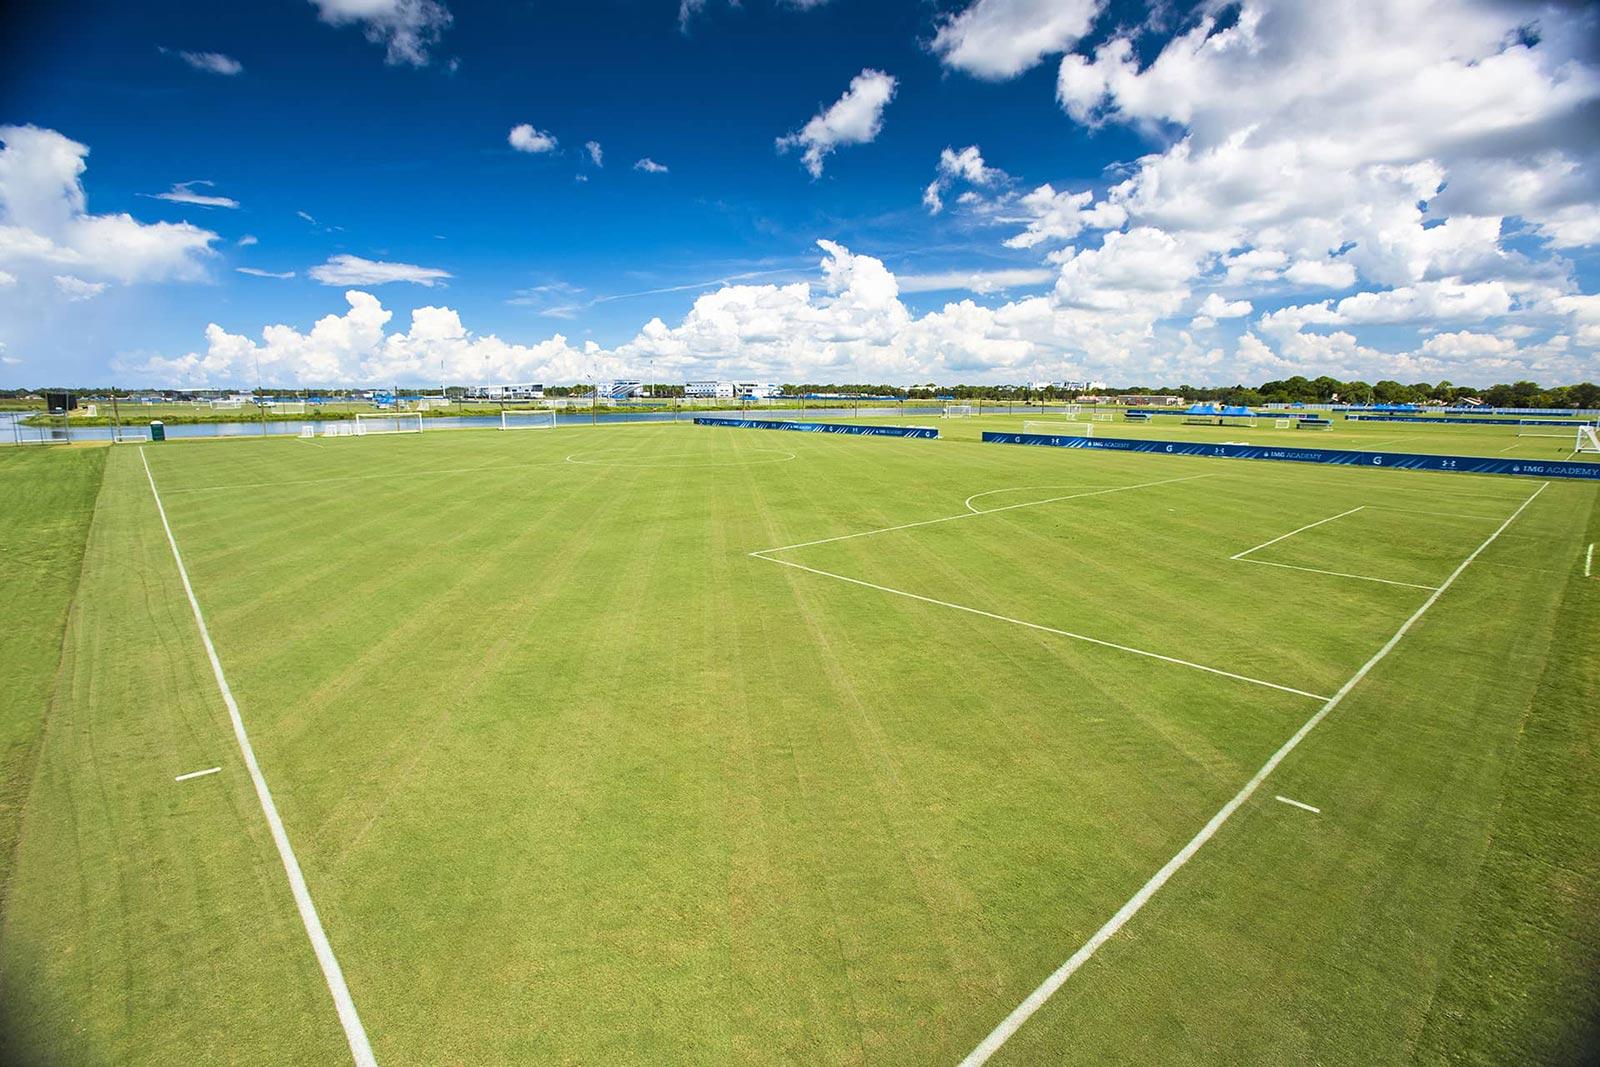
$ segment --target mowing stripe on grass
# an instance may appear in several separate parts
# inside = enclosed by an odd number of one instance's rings
[[[160,518],[221,695],[229,713],[236,739],[285,870],[296,905],[333,999],[355,1063],[362,1067],[376,1067],[375,1057],[338,962],[322,926],[299,865],[252,748],[237,704],[225,676],[142,447],[140,455]]]
[[[1072,956],[1051,974],[962,1060],[961,1067],[978,1067],[988,1061],[1023,1024],[1108,940],[1133,918],[1166,882],[1196,854],[1272,772],[1327,715],[1396,647],[1408,631],[1442,596],[1478,556],[1496,540],[1551,483],[1544,482],[1472,552],[1364,665],[1276,751],[1234,797],[1230,800],[1098,930]]]
[[[174,782],[182,782],[220,772],[221,767],[213,767],[208,769],[185,773],[175,777]]]
[[[1052,634],[1189,668],[1215,675],[1317,700],[1327,700],[1325,696],[1205,665],[1072,632],[918,594],[822,570],[786,560],[778,559],[756,552],[749,555],[777,564],[871,589]]]
[[[810,547],[885,533],[931,525],[1067,500],[1103,495],[1211,477],[1211,473],[1164,479],[1131,485],[1094,490],[978,511],[969,511],[940,517],[795,544],[759,550],[749,554],[766,558],[765,554]]]
[[[1289,805],[1314,813],[1320,814],[1322,809],[1286,797],[1281,795],[1276,795],[1275,799],[1285,804]]]

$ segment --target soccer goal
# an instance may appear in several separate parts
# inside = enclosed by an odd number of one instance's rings
[[[418,412],[397,412],[383,414],[361,413],[355,414],[354,432],[356,436],[402,433],[420,433],[423,429],[423,416]]]
[[[545,410],[502,410],[500,430],[553,429],[556,425],[554,412]]]
[[[273,407],[274,414],[305,414],[306,410],[306,404],[302,401],[279,401]]]
[[[1091,416],[1094,422],[1114,422],[1114,413],[1095,413]]]
[[[136,427],[116,427],[113,431],[113,437],[114,443],[141,443],[149,440],[149,435],[147,429]]]
[[[1585,453],[1600,454],[1600,436],[1597,432],[1595,427],[1585,426],[1579,426],[1577,430],[1574,448],[1574,454],[1581,454]]]
[[[1023,432],[1027,434],[1054,436],[1073,436],[1094,437],[1094,424],[1089,422],[1055,421],[1042,421],[1028,420],[1023,423]]]
[[[974,411],[972,405],[946,405],[944,408],[944,417],[968,417],[973,415]]]
[[[240,410],[243,406],[243,401],[233,399],[211,400],[210,404],[211,410]]]
[[[1081,414],[1081,405],[1077,404],[1067,404],[1063,406],[1062,414],[1069,416],[1075,416]]]
[[[1295,420],[1288,418],[1276,418],[1274,421],[1274,428],[1279,429],[1287,429],[1291,428]]]
[[[1567,435],[1564,429],[1555,426],[1548,422],[1542,422],[1538,420],[1523,419],[1518,422],[1517,438],[1536,437],[1564,439]]]
[[[354,436],[354,425],[349,422],[327,422],[322,425],[322,437],[333,437]]]

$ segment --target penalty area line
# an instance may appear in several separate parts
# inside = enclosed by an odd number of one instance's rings
[[[360,1067],[377,1067],[374,1054],[338,962],[318,916],[307,885],[251,745],[236,701],[227,681],[171,527],[143,447],[140,456],[174,560],[221,695],[230,717],[235,736],[290,884],[292,895],[330,992],[354,1061]]]
[[[221,772],[221,766],[187,773],[179,775],[174,778],[174,782],[181,782]]]
[[[1244,804],[1273,771],[1394,648],[1467,569],[1498,538],[1551,483],[1543,482],[1477,547],[1371,657],[1278,749],[1234,796],[1104,924],[1080,948],[1038,986],[961,1061],[961,1067],[981,1067],[1065,984],[1067,980],[1144,907],[1147,902],[1212,838],[1238,808]]]
[[[1321,814],[1321,809],[1305,803],[1280,795],[1275,795],[1274,799],[1285,804],[1314,813]]]

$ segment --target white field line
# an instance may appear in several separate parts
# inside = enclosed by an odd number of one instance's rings
[[[1327,700],[1325,696],[1205,665],[1072,632],[918,594],[838,574],[754,552],[750,555],[770,562],[882,592],[1104,647],[1284,692],[1317,700]]]
[[[1281,795],[1276,795],[1275,799],[1285,804],[1289,805],[1314,813],[1320,814],[1322,809],[1303,803]]]
[[[1592,571],[1595,548],[1595,543],[1591,543],[1588,547],[1585,556],[1584,577],[1592,577]]]
[[[174,778],[174,782],[181,782],[201,777],[220,772],[221,767],[213,767],[208,769],[185,773]]]
[[[958,520],[1072,499],[1102,495],[1200,479],[1214,476],[1214,472],[1083,492],[978,511],[968,511],[932,519],[907,523],[805,542],[759,550],[750,555],[762,555],[809,547]]]
[[[1215,834],[1284,759],[1392,651],[1420,618],[1428,611],[1485,549],[1494,542],[1551,483],[1544,482],[1514,510],[1450,575],[1411,616],[1406,619],[1388,641],[1273,754],[1235,796],[1225,803],[1189,842],[1161,868],[1063,964],[1047,978],[962,1060],[962,1067],[980,1067],[1106,942],[1116,934]]]
[[[1435,586],[1393,580],[1344,572],[1340,572],[1254,559],[1242,559],[1231,557],[1235,561],[1314,573],[1360,580],[1388,585],[1421,589],[1432,591]]]
[[[229,713],[236,739],[285,870],[296,905],[333,999],[355,1063],[360,1067],[376,1067],[375,1057],[338,962],[320,921],[301,870],[250,743],[237,703],[228,684],[172,530],[143,448],[140,455],[160,518],[221,695]]]
[[[1239,560],[1257,551],[1287,539],[1298,534],[1363,510],[1365,506],[1359,506],[1335,515],[1318,520],[1279,536],[1229,557],[1232,560]]]
[[[1062,485],[1042,485],[1038,486],[1025,486],[1009,487],[985,491],[971,495],[963,501],[963,506],[970,511],[981,514],[986,510],[973,507],[972,502],[983,497],[1000,493],[1015,492],[1031,489],[1060,489],[1067,488],[1084,489],[1107,488],[1105,487]]]

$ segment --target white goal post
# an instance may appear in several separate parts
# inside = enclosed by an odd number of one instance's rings
[[[142,443],[150,439],[148,430],[144,428],[121,426],[113,430],[113,443]]]
[[[546,410],[502,410],[500,430],[547,429],[554,429],[556,424],[554,411]]]
[[[958,404],[944,406],[944,417],[968,417],[973,415],[973,409],[972,405]]]
[[[423,416],[416,412],[397,412],[393,413],[355,413],[354,432],[356,436],[403,433],[420,433],[423,429]]]
[[[1023,425],[1023,432],[1029,434],[1055,436],[1073,436],[1094,437],[1094,424],[1090,422],[1062,421],[1044,421],[1026,420]]]
[[[1092,416],[1094,422],[1114,422],[1114,414],[1107,412],[1105,413],[1094,413]]]
[[[279,401],[274,404],[272,408],[274,414],[305,414],[306,410],[306,406],[304,401]]]
[[[1064,405],[1062,413],[1068,416],[1075,416],[1081,414],[1081,405],[1074,403]]]
[[[1577,430],[1574,448],[1574,454],[1582,454],[1587,453],[1600,454],[1600,436],[1597,432],[1595,427],[1587,426],[1579,426]]]
[[[1274,428],[1279,429],[1287,429],[1291,428],[1295,420],[1288,418],[1276,418],[1274,421]]]

